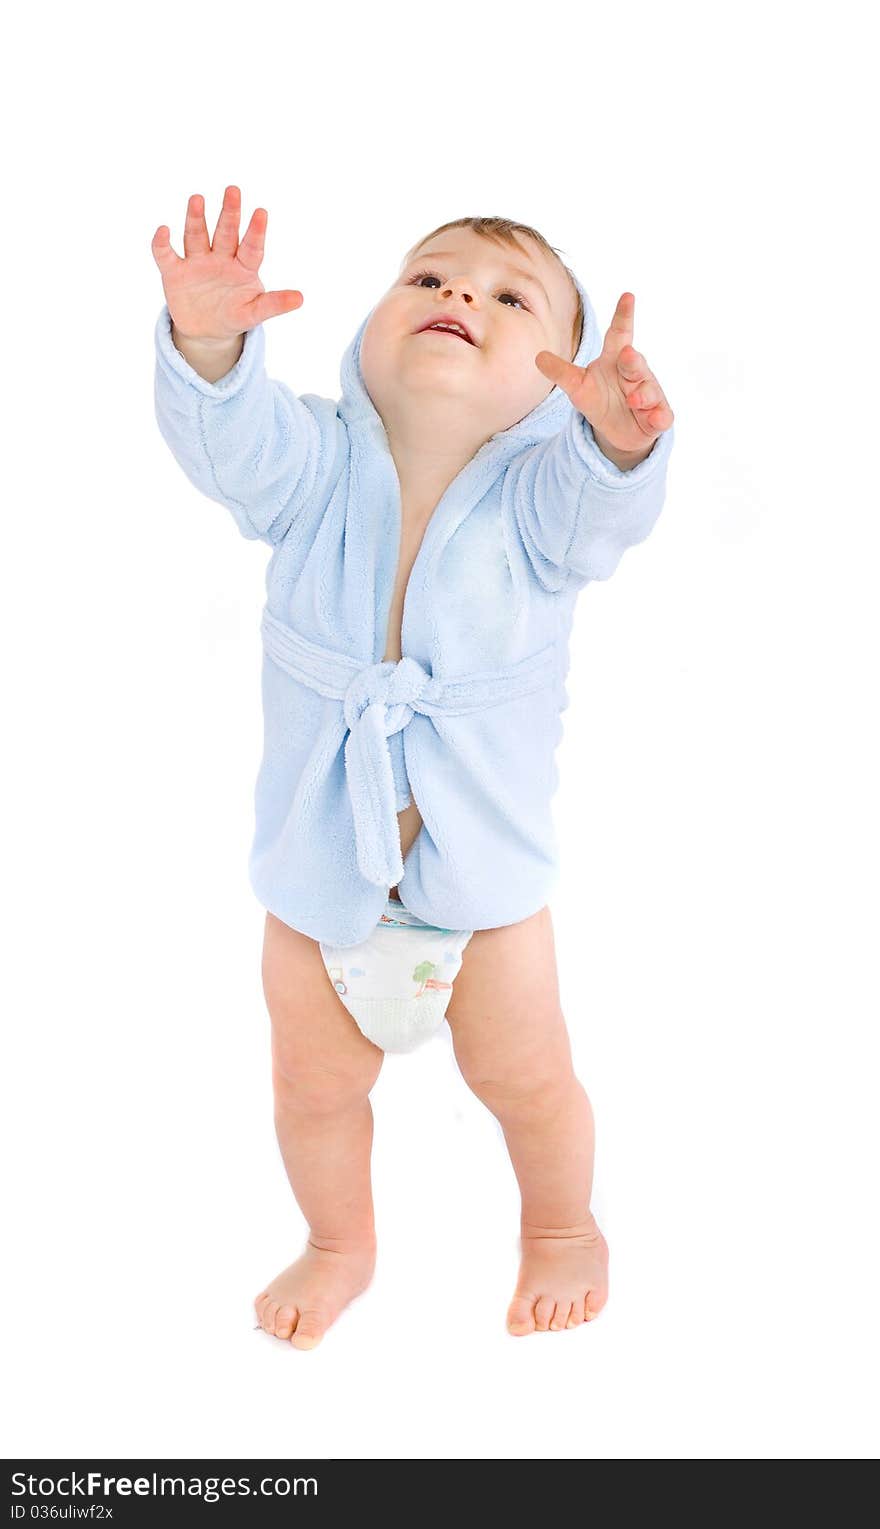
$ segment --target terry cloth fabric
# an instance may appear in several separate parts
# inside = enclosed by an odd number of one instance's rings
[[[400,549],[400,485],[384,426],[366,390],[359,360],[365,317],[342,358],[340,400],[295,393],[266,373],[264,325],[247,332],[239,362],[215,384],[202,380],[173,344],[167,304],[156,322],[155,410],[159,429],[178,463],[201,493],[228,508],[242,535],[270,546],[262,621],[263,753],[254,795],[255,827],[248,865],[251,887],[262,905],[291,927],[334,946],[357,945],[375,928],[394,884],[405,906],[428,924],[471,931],[515,923],[542,908],[558,875],[558,849],[552,813],[574,603],[583,586],[612,575],[625,549],[647,538],[661,511],[674,426],[659,436],[645,461],[624,473],[600,452],[589,423],[557,386],[529,414],[482,445],[441,496],[429,522],[406,585],[400,662],[382,662]],[[574,363],[583,367],[600,352],[602,340],[589,297],[579,282],[586,321]],[[424,823],[403,860],[396,813],[413,797]]]

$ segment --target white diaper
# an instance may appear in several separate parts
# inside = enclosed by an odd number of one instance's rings
[[[323,963],[337,993],[365,1036],[386,1052],[405,1052],[413,1049],[441,1028],[451,996],[453,983],[462,966],[462,953],[473,931],[443,929],[427,924],[390,896],[379,922],[366,940],[355,946],[338,947],[319,942]]]

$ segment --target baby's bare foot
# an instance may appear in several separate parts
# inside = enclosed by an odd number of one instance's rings
[[[513,1335],[520,1336],[536,1331],[558,1331],[574,1327],[595,1317],[606,1302],[608,1291],[608,1247],[591,1213],[588,1220],[577,1228],[565,1229],[523,1227],[521,1265],[515,1294],[507,1313],[507,1328]]]
[[[372,1277],[375,1261],[375,1245],[320,1247],[309,1240],[304,1254],[273,1280],[255,1299],[254,1306],[260,1325],[266,1333],[291,1341],[296,1348],[310,1349],[318,1344],[326,1330],[350,1301],[367,1287]]]

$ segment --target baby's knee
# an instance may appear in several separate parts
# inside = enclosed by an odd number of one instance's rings
[[[368,1047],[361,1035],[356,1037],[363,1044],[349,1053],[340,1051],[334,1055],[321,1054],[318,1058],[312,1051],[275,1035],[272,1042],[272,1085],[276,1103],[285,1109],[295,1109],[310,1115],[337,1115],[364,1103],[382,1067],[382,1053],[373,1046]]]
[[[331,1116],[345,1112],[365,1103],[378,1074],[379,1066],[319,1063],[276,1051],[273,1057],[272,1069],[273,1089],[276,1108],[291,1109],[307,1114]]]
[[[464,1079],[470,1089],[492,1113],[499,1117],[516,1113],[536,1115],[553,1112],[562,1107],[576,1080],[569,1056],[533,1057],[528,1059],[476,1057],[456,1051],[458,1065]]]

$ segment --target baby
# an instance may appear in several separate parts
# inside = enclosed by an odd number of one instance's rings
[[[521,1264],[506,1323],[511,1335],[572,1329],[598,1315],[608,1296],[608,1247],[590,1209],[594,1146],[591,1104],[574,1071],[558,985],[548,893],[558,871],[551,809],[572,612],[580,588],[612,574],[625,548],[645,538],[662,508],[674,417],[658,381],[632,343],[634,296],[623,292],[603,343],[586,289],[537,230],[496,217],[447,222],[416,244],[344,353],[341,400],[295,393],[265,375],[263,322],[302,305],[299,290],[266,292],[259,278],[268,214],[258,207],[240,240],[241,193],[230,185],[211,241],[201,195],[189,197],[181,259],[162,225],[151,243],[167,299],[156,324],[156,414],[161,433],[193,484],[230,510],[242,534],[272,547],[262,625],[265,750],[255,794],[256,830],[248,869],[266,914],[262,975],[271,1024],[276,1129],[286,1171],[310,1233],[303,1253],[255,1298],[263,1331],[310,1349],[374,1274],[375,1234],[370,1172],[373,1119],[369,1096],[386,1051],[409,1051],[448,1022],[461,1075],[501,1124],[521,1194]]]

